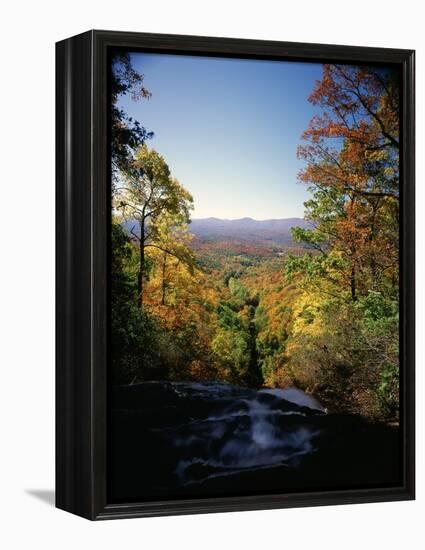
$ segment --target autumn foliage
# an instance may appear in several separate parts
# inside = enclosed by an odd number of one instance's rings
[[[398,418],[399,191],[399,76],[389,68],[343,65],[324,65],[322,78],[316,84],[308,100],[319,110],[301,137],[298,156],[304,163],[298,179],[309,188],[311,198],[305,204],[305,217],[311,224],[311,229],[293,228],[293,237],[299,246],[281,250],[273,245],[196,240],[190,232],[190,214],[194,202],[189,192],[173,177],[165,159],[144,142],[150,138],[146,132],[118,146],[113,203],[112,258],[112,336],[113,382],[126,383],[148,379],[222,379],[236,384],[282,386],[294,384],[319,396],[330,409],[354,412],[377,418]],[[116,79],[130,79],[120,87],[128,94],[135,84],[143,85],[123,59]],[[127,120],[122,112],[117,123],[125,126]],[[140,97],[150,96],[144,87]]]
[[[399,99],[398,76],[387,68],[324,65],[322,81],[318,82],[309,100],[323,109],[322,115],[314,117],[302,137],[304,143],[299,147],[298,154],[307,164],[300,174],[300,181],[308,185],[313,198],[306,203],[306,216],[312,223],[311,231],[295,230],[294,235],[301,242],[309,243],[318,253],[315,257],[294,258],[286,264],[286,275],[297,275],[299,283],[304,288],[302,311],[309,322],[296,324],[288,352],[292,377],[313,390],[328,396],[331,402],[339,399],[343,406],[375,415],[396,413],[398,405],[398,315],[399,285]]]

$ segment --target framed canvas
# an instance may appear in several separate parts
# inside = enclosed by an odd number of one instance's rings
[[[414,499],[414,51],[406,50],[118,32],[91,31],[57,43],[57,119],[56,184],[57,224],[56,507],[93,520],[100,519]]]

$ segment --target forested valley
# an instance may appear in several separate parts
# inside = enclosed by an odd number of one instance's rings
[[[153,380],[220,380],[236,386],[280,388],[295,386],[317,397],[330,411],[359,414],[374,420],[397,421],[399,398],[399,92],[397,75],[387,68],[324,64],[322,78],[311,91],[309,99],[322,112],[312,120],[301,137],[297,155],[305,162],[296,185],[307,185],[311,197],[305,204],[305,219],[309,224],[292,228],[292,242],[284,245],[268,240],[201,238],[191,233],[193,198],[183,182],[177,180],[162,153],[149,146],[152,133],[118,106],[118,98],[127,95],[135,101],[149,101],[150,91],[145,87],[143,75],[133,68],[129,54],[121,53],[114,58],[112,74],[112,220],[110,237],[111,357],[112,384],[117,385]]]

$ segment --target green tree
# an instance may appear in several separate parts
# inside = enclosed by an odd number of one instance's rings
[[[181,217],[181,211],[176,214],[165,210],[160,217],[158,217],[156,224],[156,246],[161,252],[161,280],[162,278],[161,304],[166,306],[166,295],[169,284],[168,269],[174,272],[178,269],[180,264],[186,267],[191,276],[197,267],[196,259],[190,247],[190,242],[192,237],[188,231],[188,225],[185,218]],[[170,265],[170,259],[175,258],[177,261]]]
[[[141,308],[143,304],[143,297],[144,281],[146,274],[146,250],[151,247],[172,255],[177,256],[179,252],[175,249],[168,249],[164,243],[164,224],[172,220],[172,226],[175,230],[190,223],[190,211],[193,207],[193,199],[189,192],[170,174],[170,170],[163,157],[154,150],[150,150],[144,145],[137,151],[130,171],[126,172],[122,181],[117,187],[114,197],[114,207],[127,222],[134,223],[130,233],[138,243],[139,250],[138,291],[137,300]]]
[[[146,130],[137,120],[133,120],[118,104],[118,99],[128,94],[135,101],[151,98],[151,94],[144,84],[144,76],[133,67],[129,52],[118,52],[113,55],[111,74],[111,149],[113,184],[115,185],[119,178],[119,173],[128,171],[131,167],[134,152],[149,139],[153,136],[153,132]]]
[[[159,372],[160,364],[158,356],[161,334],[160,328],[153,318],[137,307],[135,300],[137,293],[137,286],[133,278],[134,248],[128,236],[116,220],[112,225],[111,239],[111,348],[112,379],[114,384],[128,383],[138,377],[149,377],[149,372]]]
[[[254,386],[262,385],[263,379],[258,359],[257,340],[258,331],[255,316],[259,300],[258,295],[251,296],[248,290],[238,279],[230,278],[228,284],[230,295],[230,299],[226,301],[222,300],[218,305],[217,312],[219,327],[212,342],[212,350],[218,362],[224,370],[224,376],[232,382]]]

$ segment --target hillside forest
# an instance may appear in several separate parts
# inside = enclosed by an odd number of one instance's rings
[[[322,78],[315,84],[308,99],[319,111],[299,138],[298,157],[304,162],[297,184],[307,186],[310,198],[305,203],[304,223],[294,227],[287,243],[262,238],[200,237],[191,232],[191,219],[194,203],[190,190],[178,179],[162,154],[149,145],[153,134],[118,105],[124,95],[135,101],[148,101],[151,94],[144,81],[144,75],[134,68],[129,54],[121,52],[113,58],[111,80],[111,158],[112,220],[110,237],[111,377],[115,385],[151,380],[222,380],[238,386],[282,388],[293,385],[318,397],[330,411],[359,414],[374,420],[397,421],[399,400],[399,102],[398,76],[388,68],[326,64],[322,68]]]

